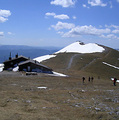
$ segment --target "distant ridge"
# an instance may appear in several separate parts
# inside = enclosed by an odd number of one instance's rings
[[[0,45],[0,63],[5,62],[3,61],[8,60],[10,53],[11,52],[13,58],[18,52],[18,55],[22,55],[27,57],[34,58],[36,57],[45,55],[54,53],[55,52],[61,48],[53,47],[36,47],[21,45]]]

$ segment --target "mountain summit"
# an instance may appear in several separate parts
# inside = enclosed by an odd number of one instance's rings
[[[38,57],[33,60],[38,60],[36,61],[42,62],[43,61],[57,56],[58,53],[98,53],[96,52],[100,53],[104,51],[105,49],[102,47],[94,43],[91,43],[85,44],[82,42],[81,42],[77,41],[79,42],[75,42],[71,44],[56,52],[52,55],[47,55]]]
[[[65,53],[63,52],[68,53],[89,53],[102,52],[105,50],[104,48],[94,43],[91,43],[85,44],[81,42],[77,42],[73,43],[62,49],[57,52],[56,51],[56,55],[58,53]]]

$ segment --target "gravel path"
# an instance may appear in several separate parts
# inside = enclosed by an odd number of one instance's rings
[[[75,57],[80,56],[80,54],[74,54],[71,58],[68,65],[67,69],[70,69],[71,66]]]

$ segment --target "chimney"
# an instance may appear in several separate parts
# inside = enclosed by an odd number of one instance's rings
[[[9,60],[13,59],[11,57],[11,51],[10,53]]]
[[[16,55],[16,58],[18,58],[18,52]]]

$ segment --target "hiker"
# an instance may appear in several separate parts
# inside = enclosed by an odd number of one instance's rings
[[[88,80],[90,83],[90,76]]]
[[[91,78],[92,83],[94,78],[92,77],[91,77]]]
[[[85,78],[85,77],[82,77],[83,82],[84,84]]]
[[[116,85],[117,78],[114,78],[113,83],[115,87]]]

